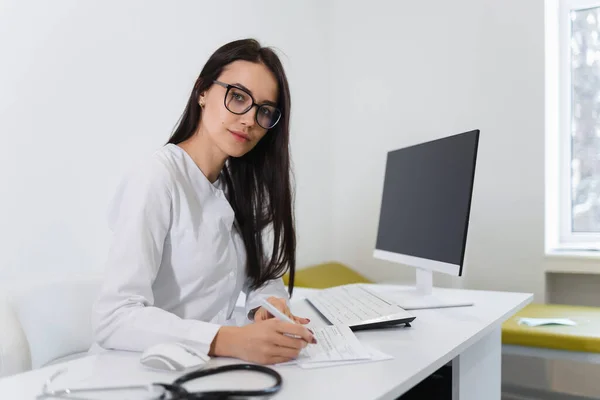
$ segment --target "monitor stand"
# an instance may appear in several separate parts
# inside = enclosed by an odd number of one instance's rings
[[[473,302],[453,298],[450,296],[442,294],[436,295],[432,295],[433,283],[433,274],[431,270],[416,268],[416,289],[386,291],[385,295],[401,307],[408,310],[440,308],[457,307],[472,306]]]

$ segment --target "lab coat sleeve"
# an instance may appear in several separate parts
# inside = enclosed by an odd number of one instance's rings
[[[246,315],[250,317],[252,311],[260,306],[263,299],[266,299],[272,296],[285,299],[289,306],[289,294],[281,278],[277,279],[271,280],[261,287],[255,290],[249,290],[249,281],[247,280],[244,288],[244,292],[246,295],[246,303],[245,307],[246,311]]]
[[[109,214],[109,224],[113,232],[105,273],[105,278],[98,298],[93,307],[92,320],[94,339],[102,348],[135,351],[142,351],[155,344],[176,341],[188,342],[207,353],[220,325],[196,320],[183,319],[170,312],[153,306],[154,300],[152,286],[161,263],[164,244],[171,222],[172,181],[168,168],[157,159],[129,174],[119,187]]]

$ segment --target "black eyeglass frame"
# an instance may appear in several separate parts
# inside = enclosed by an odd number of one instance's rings
[[[238,115],[242,115],[248,112],[254,107],[258,107],[257,112],[255,115],[255,119],[258,125],[265,129],[271,129],[276,126],[280,119],[281,119],[282,113],[280,109],[270,104],[257,104],[251,94],[248,90],[236,85],[229,84],[216,80],[212,82],[226,89],[226,92],[224,98],[224,105],[227,110],[232,113]],[[252,102],[248,108],[242,112],[235,112],[230,109],[227,105],[227,101],[228,93],[233,88],[242,91],[247,94],[250,98]],[[278,113],[277,119],[274,121],[270,127],[266,127],[262,126],[258,120],[258,115],[262,107],[273,107]]]

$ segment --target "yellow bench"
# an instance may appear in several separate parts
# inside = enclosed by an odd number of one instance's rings
[[[528,355],[545,358],[577,360],[596,363],[600,363],[600,308],[594,307],[546,304],[534,304],[527,306],[518,312],[503,324],[502,333],[503,353],[508,354]],[[545,326],[531,327],[518,324],[520,318],[567,318],[577,322],[576,326],[549,325]]]
[[[329,262],[320,264],[297,270],[295,276],[295,286],[300,287],[313,288],[322,289],[342,285],[356,283],[374,283],[342,263],[336,262]],[[285,284],[288,284],[289,277],[287,273],[283,278]]]

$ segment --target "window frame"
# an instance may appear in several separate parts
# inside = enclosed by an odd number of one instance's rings
[[[559,156],[558,161],[559,195],[558,204],[559,208],[558,213],[559,220],[557,248],[579,250],[589,249],[594,250],[600,248],[600,233],[586,232],[572,232],[572,196],[571,192],[572,166],[571,111],[572,97],[571,74],[571,11],[589,8],[600,7],[600,0],[559,0],[558,17],[558,80],[559,84],[558,91],[558,118],[558,146]]]

